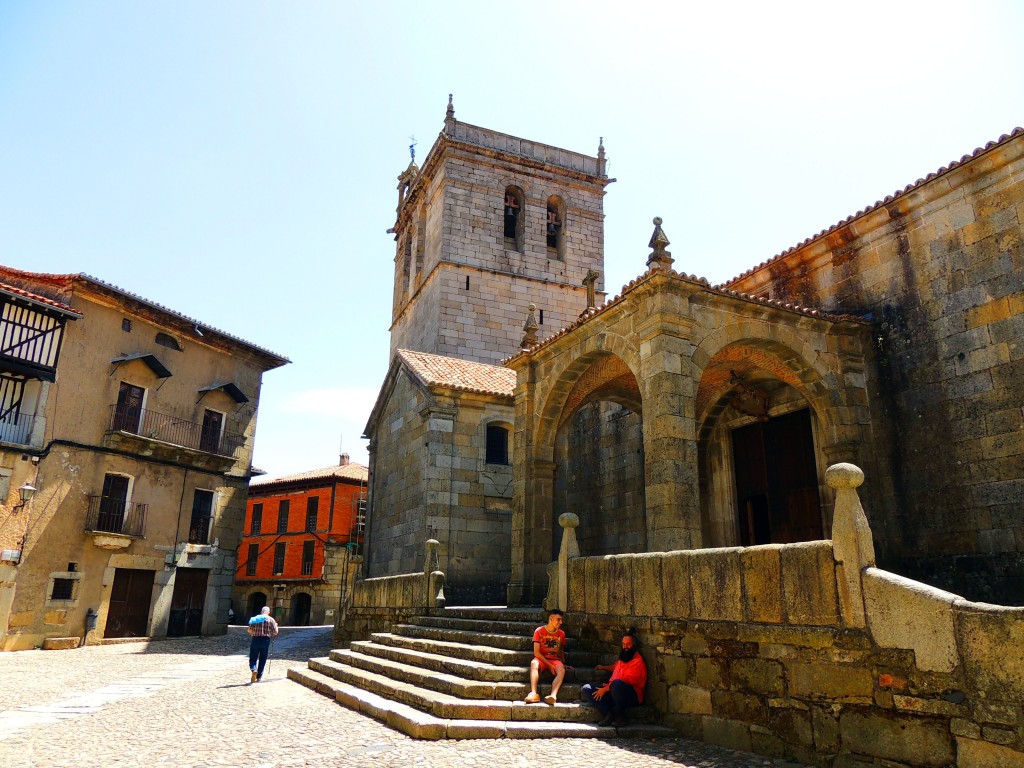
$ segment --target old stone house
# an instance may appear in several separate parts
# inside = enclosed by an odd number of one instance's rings
[[[494,592],[506,573],[509,603],[538,603],[545,591],[562,511],[579,514],[582,555],[804,541],[829,537],[832,498],[823,473],[835,461],[862,465],[870,482],[862,489],[884,566],[975,599],[1024,604],[1024,377],[1021,372],[1024,295],[1024,132],[1017,130],[719,287],[687,274],[697,255],[671,255],[661,220],[656,220],[645,271],[608,302],[601,292],[604,149],[593,158],[458,122],[450,103],[443,130],[420,169],[413,163],[399,178],[391,368],[365,433],[371,440],[368,574],[409,572],[424,539],[436,537],[450,603]],[[509,519],[487,518],[483,423],[513,423],[513,499]],[[510,567],[483,581],[466,563],[501,559],[507,546]],[[515,386],[473,389],[473,375],[497,382],[502,367],[515,371]],[[416,370],[414,349],[447,373],[432,383]],[[484,544],[458,538],[474,518]],[[480,415],[459,423],[469,403]]]
[[[225,630],[250,468],[262,374],[287,363],[287,359],[97,279],[82,274],[50,275],[0,267],[0,282],[29,296],[33,318],[14,301],[4,311],[1,336],[9,343],[0,354],[5,424],[18,412],[18,429],[5,429],[0,447],[0,475],[6,479],[0,514],[0,648],[9,650],[121,637],[214,634]],[[35,490],[26,501],[17,490],[26,486]]]
[[[236,568],[232,602],[238,621],[255,615],[266,605],[270,605],[279,624],[300,626],[333,622],[343,594],[350,584],[355,568],[354,555],[359,555],[364,536],[368,467],[350,461],[349,454],[343,453],[336,465],[274,478],[258,477],[250,481],[242,540]]]

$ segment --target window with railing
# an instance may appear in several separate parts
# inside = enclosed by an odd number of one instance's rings
[[[301,570],[301,575],[311,575],[313,571],[315,544],[313,540],[303,541],[303,548]]]
[[[261,530],[263,510],[263,503],[254,503],[252,508],[250,526],[250,534],[259,534]]]
[[[188,540],[192,544],[209,544],[213,512],[213,506],[214,492],[209,490],[195,489]]]
[[[277,533],[286,533],[288,529],[288,520],[290,508],[290,500],[282,500],[279,504],[277,526]]]
[[[256,575],[257,569],[259,549],[258,548],[258,544],[248,544],[246,566],[246,576],[252,576]]]
[[[275,546],[273,568],[273,575],[282,575],[284,571],[286,546],[286,542],[278,542]]]
[[[308,532],[316,531],[317,529],[318,507],[319,497],[307,497],[306,524],[305,530]]]
[[[206,408],[201,424],[141,407],[146,395],[144,389],[122,382],[117,403],[111,407],[110,432],[122,432],[136,435],[146,438],[222,456],[231,456],[245,441],[244,435],[226,430],[224,414]]]

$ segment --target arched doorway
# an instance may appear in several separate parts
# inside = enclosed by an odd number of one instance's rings
[[[635,377],[626,364],[614,354],[604,354],[593,359],[590,366],[582,372],[566,399],[555,436],[552,518],[552,554],[557,554],[562,532],[557,520],[562,513],[571,512],[579,516],[581,523],[576,532],[582,556],[646,551],[643,427],[640,390]]]
[[[267,597],[265,593],[261,592],[254,592],[249,595],[247,605],[247,615],[241,623],[247,623],[248,618],[257,615],[267,603]]]
[[[304,626],[309,625],[311,609],[311,596],[307,593],[301,592],[294,595],[291,600],[290,617],[290,624],[293,626]]]

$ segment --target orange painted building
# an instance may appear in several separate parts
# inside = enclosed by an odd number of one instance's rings
[[[349,462],[349,454],[342,454],[339,465],[276,478],[255,478],[250,483],[242,541],[238,554],[233,599],[236,622],[242,622],[269,604],[277,621],[284,625],[299,625],[333,623],[350,567],[351,556],[360,552],[365,514],[367,466]]]

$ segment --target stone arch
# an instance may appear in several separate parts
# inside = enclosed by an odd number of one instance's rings
[[[705,542],[713,547],[767,542],[753,539],[754,520],[787,520],[786,525],[763,522],[773,543],[827,537],[829,518],[824,509],[829,495],[823,480],[828,461],[826,447],[839,443],[848,432],[844,404],[850,401],[850,394],[840,388],[842,360],[828,349],[827,330],[744,323],[721,328],[701,341],[692,355],[698,377],[695,405],[702,530]],[[794,483],[785,494],[747,496],[742,509],[738,495],[751,460],[745,453],[740,435],[772,435],[786,429],[793,430],[782,452],[764,449],[762,473],[767,484]],[[752,498],[760,499],[756,510],[750,506]]]

